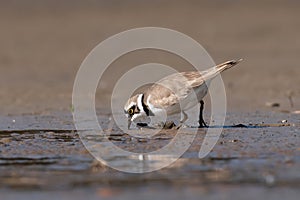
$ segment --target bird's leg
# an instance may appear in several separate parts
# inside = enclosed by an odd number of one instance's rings
[[[188,115],[183,111],[181,112],[182,116],[182,120],[181,118],[180,123],[184,123],[188,118]]]
[[[205,122],[203,118],[204,103],[204,102],[202,99],[200,102],[200,107],[199,118],[199,122],[198,120],[199,124],[199,128],[208,127]]]
[[[177,128],[181,128],[184,123],[188,118],[188,116],[183,110],[181,113],[181,118],[180,122],[177,127]]]

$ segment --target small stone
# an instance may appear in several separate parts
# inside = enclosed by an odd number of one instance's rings
[[[266,104],[265,105],[269,107],[280,107],[280,103],[274,102],[266,102]]]
[[[172,121],[168,121],[164,124],[163,129],[173,129],[171,128],[176,127],[175,123]]]
[[[140,142],[144,143],[148,141],[148,140],[144,138],[140,138],[139,137],[138,142]]]
[[[287,156],[284,160],[285,163],[288,164],[293,164],[294,162],[292,158],[288,157]]]
[[[247,128],[247,125],[241,124],[236,124],[238,125],[234,125],[231,127],[240,128]]]
[[[266,184],[270,186],[274,185],[275,181],[275,177],[272,175],[267,175],[264,177],[265,179]]]
[[[108,139],[112,141],[124,141],[127,139],[125,138],[121,136],[122,137],[117,136],[111,137],[113,136],[109,136]]]

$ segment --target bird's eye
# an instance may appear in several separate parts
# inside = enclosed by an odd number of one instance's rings
[[[128,110],[128,114],[132,115],[134,112],[134,110],[132,108]]]

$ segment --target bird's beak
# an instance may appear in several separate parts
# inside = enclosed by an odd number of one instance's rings
[[[128,130],[129,130],[132,122],[131,119],[131,117],[128,117]]]

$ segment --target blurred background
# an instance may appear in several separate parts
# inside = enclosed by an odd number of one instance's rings
[[[299,115],[288,114],[300,110],[300,68],[299,64],[300,42],[300,1],[296,0],[150,0],[0,0],[0,176],[0,199],[53,199],[54,194],[62,199],[96,199],[108,197],[123,199],[180,199],[213,197],[211,199],[254,199],[299,199],[299,186],[300,180]],[[71,113],[73,81],[83,60],[96,45],[113,35],[129,29],[148,26],[170,28],[188,35],[200,43],[217,63],[233,59],[243,58],[244,62],[222,74],[227,94],[228,112],[226,124],[271,123],[269,128],[225,128],[217,144],[205,159],[198,159],[198,151],[205,135],[205,129],[199,129],[197,136],[188,151],[170,167],[152,173],[138,174],[131,174],[119,172],[96,162],[85,148],[75,131]],[[118,78],[132,67],[145,63],[154,62],[171,66],[180,71],[191,69],[190,64],[173,54],[156,50],[141,50],[124,55],[111,64],[99,85],[96,100],[100,123],[107,125],[108,117],[100,114],[109,112],[110,92]],[[129,150],[143,150],[147,152],[153,148],[158,148],[170,141],[177,131],[168,130],[155,138],[135,138],[113,128],[106,131],[111,141],[120,147]],[[120,159],[120,165],[129,163],[112,154],[116,162]],[[90,139],[101,143],[101,138],[91,134]]]
[[[248,111],[269,109],[265,103],[280,103],[280,109],[289,110],[299,108],[300,80],[299,54],[300,50],[300,2],[296,0],[220,0],[206,1],[192,0],[180,1],[154,0],[150,1],[142,0],[97,0],[0,0],[0,114],[10,114],[43,113],[55,110],[70,110],[73,81],[82,61],[87,55],[98,43],[115,34],[132,28],[148,26],[155,26],[173,29],[188,35],[203,45],[217,63],[232,59],[242,58],[245,60],[239,66],[223,74],[223,78],[227,92],[229,110],[243,110]],[[102,91],[97,93],[97,108],[107,108],[107,98],[115,80],[124,72],[134,66],[149,62],[156,62],[173,66],[183,71],[188,63],[174,55],[164,52],[148,50],[128,54],[115,61],[106,73],[107,77],[98,87]],[[292,108],[288,97],[292,98],[294,104]]]

